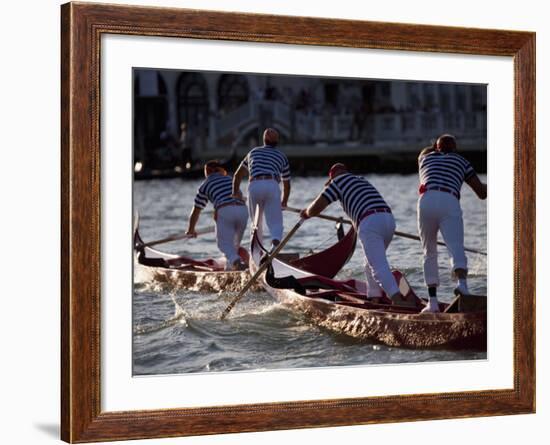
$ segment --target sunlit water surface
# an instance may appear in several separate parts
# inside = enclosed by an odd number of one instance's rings
[[[140,266],[134,268],[133,330],[133,370],[135,375],[173,374],[178,373],[295,368],[459,360],[486,359],[486,353],[477,351],[409,350],[362,342],[319,328],[290,307],[280,305],[264,292],[250,293],[239,302],[227,320],[221,322],[218,318],[234,294],[200,293],[164,286],[152,281]],[[199,181],[174,180],[136,181],[134,188],[134,208],[139,211],[141,236],[147,241],[160,238],[184,230]],[[399,231],[416,234],[416,209],[418,180],[416,175],[372,175],[368,178],[378,188],[392,208]],[[390,264],[404,272],[419,295],[426,296],[422,275],[420,242],[395,237],[387,251]],[[466,246],[486,251],[486,203],[477,199],[468,187],[464,186],[461,200],[464,216]],[[335,241],[334,223],[313,218],[307,221],[287,245],[286,251],[303,252],[322,249]],[[190,241],[169,243],[161,246],[162,250],[198,257],[219,257],[214,235],[206,235]],[[294,178],[289,206],[301,208],[311,201],[321,189],[325,178]],[[473,293],[486,295],[486,257],[468,253],[470,274],[469,285]],[[440,270],[442,283],[439,292],[441,300],[450,301],[454,282],[450,278],[449,258],[444,247],[440,251]],[[342,278],[362,278],[364,271],[362,252],[359,245],[352,259],[338,275]],[[289,229],[298,220],[298,215],[285,212],[285,230]],[[212,214],[203,214],[198,226],[212,225]],[[340,215],[341,209],[337,202],[327,209],[327,214]],[[248,243],[248,232],[242,243]]]

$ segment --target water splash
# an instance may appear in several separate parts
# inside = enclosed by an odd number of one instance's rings
[[[199,320],[203,321],[207,320],[218,321],[222,312],[236,295],[236,292],[217,292],[219,293],[203,294],[175,293],[173,297],[179,306],[185,305],[188,316],[194,320]],[[264,292],[251,292],[243,297],[235,307],[231,313],[229,318],[234,319],[258,316],[271,313],[281,309],[282,305]]]
[[[173,292],[169,294],[175,306],[174,315],[168,319],[156,324],[149,325],[147,326],[137,325],[134,331],[134,334],[139,335],[144,335],[153,333],[158,332],[162,330],[172,326],[179,325],[183,327],[188,327],[189,323],[188,321],[189,317],[184,309],[176,300]]]
[[[140,287],[144,287],[154,282],[154,275],[151,268],[146,267],[140,264],[136,261],[134,261],[134,285]]]

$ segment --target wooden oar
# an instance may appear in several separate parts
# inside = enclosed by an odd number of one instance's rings
[[[414,240],[421,241],[420,237],[407,233],[398,231],[394,231],[395,235]],[[487,256],[487,253],[479,250],[467,247],[464,247],[464,250],[471,253],[474,253],[482,255]],[[437,244],[442,246],[446,246],[445,242],[438,241]]]
[[[336,217],[331,216],[323,214],[319,214],[314,217],[316,217],[322,219],[323,219],[336,222],[341,222],[347,224],[353,224],[350,220],[342,218]],[[289,207],[288,206],[283,208],[283,209],[294,213],[298,213],[298,215],[301,211],[301,209],[300,209]]]
[[[184,233],[175,234],[158,240],[152,241],[145,243],[139,245],[140,248],[147,247],[169,242],[186,239],[192,238],[192,236],[188,235]],[[201,235],[215,232],[215,227],[211,226],[209,227],[203,228],[196,231],[197,235]]]
[[[260,276],[268,267],[271,262],[287,243],[299,228],[305,220],[304,218],[301,218],[296,224],[276,247],[267,257],[262,264],[251,278],[239,293],[230,303],[226,308],[219,319],[224,320],[229,313],[236,304],[246,293],[255,282]]]
[[[321,214],[314,216],[322,219],[337,222],[341,222],[347,224],[353,224],[352,221],[323,214]],[[415,240],[420,241],[420,237],[415,235],[399,231],[395,231],[394,234],[402,237]],[[464,250],[468,252],[479,254],[486,256],[487,253],[476,249],[465,247]],[[295,213],[300,213],[302,210],[290,207],[286,207],[283,209]],[[442,246],[446,246],[445,242],[438,241],[437,244]]]

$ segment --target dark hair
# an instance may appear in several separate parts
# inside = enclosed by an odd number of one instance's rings
[[[223,168],[219,160],[210,160],[205,163],[205,167],[210,169],[214,169]]]
[[[442,152],[447,153],[456,151],[457,147],[456,141],[455,137],[449,134],[443,134],[437,139],[436,144],[436,149]]]
[[[227,171],[221,163],[220,161],[216,160],[210,160],[205,163],[205,168],[213,171],[218,172],[224,175],[227,175]]]
[[[272,146],[274,147],[278,145],[279,139],[279,135],[278,131],[272,128],[266,128],[263,134],[263,140],[266,145]]]

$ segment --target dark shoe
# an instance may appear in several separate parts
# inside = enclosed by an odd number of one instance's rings
[[[387,304],[387,302],[383,296],[376,296],[374,297],[367,297],[366,301],[375,304]]]
[[[416,302],[413,295],[409,296],[409,298],[406,297],[401,294],[397,294],[393,296],[392,295],[391,299],[394,305],[399,306],[407,307],[416,308]]]
[[[271,248],[269,252],[269,254],[272,254],[280,243],[280,241],[278,240],[272,240],[272,244]]]
[[[240,260],[235,260],[232,265],[232,271],[243,271],[248,269],[248,268],[245,263],[242,260],[238,259]]]

